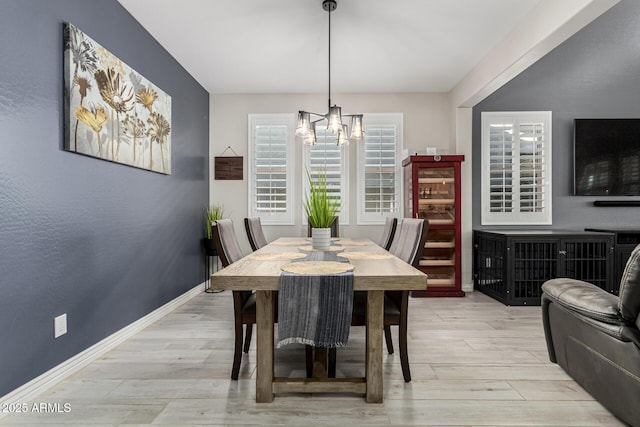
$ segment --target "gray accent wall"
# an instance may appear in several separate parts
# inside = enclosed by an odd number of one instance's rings
[[[573,196],[573,119],[578,118],[640,118],[640,1],[624,0],[619,3],[473,108],[473,228],[495,228],[500,227],[481,227],[481,111],[524,111],[551,110],[553,115],[552,134],[552,159],[553,225],[537,228],[570,229],[582,229],[586,227],[635,227],[640,229],[640,207],[593,207],[593,200],[640,200],[638,197],[597,197]]]
[[[208,199],[209,94],[166,52],[116,0],[4,0],[0,1],[0,202],[0,393],[1,397],[205,281],[201,246],[203,215]],[[63,22],[72,23],[172,97],[172,175],[164,175],[63,151]],[[65,313],[68,318],[68,334],[54,340],[54,317]]]

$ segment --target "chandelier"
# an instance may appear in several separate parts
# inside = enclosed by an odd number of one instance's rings
[[[328,102],[328,113],[322,114],[304,111],[299,111],[298,116],[295,135],[301,137],[306,145],[311,145],[315,144],[317,140],[316,131],[316,123],[327,120],[327,130],[336,135],[336,141],[337,145],[349,145],[349,139],[358,140],[362,138],[364,133],[362,124],[363,114],[341,115],[341,107],[335,105],[331,106],[331,14],[337,7],[337,0],[323,0],[322,7],[329,14],[328,25]],[[351,118],[351,135],[347,137],[349,130],[348,126],[343,123],[343,118]]]

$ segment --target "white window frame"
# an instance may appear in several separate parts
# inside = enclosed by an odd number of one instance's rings
[[[295,173],[294,154],[294,146],[295,138],[294,134],[295,126],[295,114],[249,114],[248,117],[248,186],[247,190],[248,196],[248,217],[260,217],[262,225],[294,225],[294,207],[295,181],[293,177]],[[286,211],[281,213],[274,213],[270,214],[262,212],[258,212],[256,204],[256,190],[255,186],[256,170],[256,145],[255,143],[257,126],[286,126],[287,130],[286,153]]]
[[[481,119],[482,134],[481,141],[482,160],[481,177],[481,225],[552,225],[552,111],[522,111],[520,112],[481,112]],[[528,212],[520,210],[520,182],[519,178],[520,168],[520,146],[515,138],[513,142],[511,161],[512,173],[512,212],[492,212],[490,204],[490,154],[490,126],[505,125],[513,125],[513,134],[520,135],[520,126],[533,124],[542,124],[542,183],[541,187],[542,197],[542,209],[537,212]]]
[[[394,125],[396,129],[395,166],[396,200],[396,212],[378,212],[374,213],[365,211],[365,160],[366,160],[364,139],[357,142],[357,225],[379,225],[385,223],[386,218],[390,217],[403,218],[403,177],[402,170],[403,132],[403,113],[369,113],[364,115],[363,122],[366,137],[366,129],[368,125]]]
[[[340,226],[349,225],[349,147],[345,145],[340,147],[341,154],[340,167],[341,180],[340,185],[340,196],[341,202],[338,216]],[[302,185],[303,191],[302,200],[304,204],[305,196],[309,193],[309,186],[308,182],[307,171],[310,165],[310,156],[312,146],[307,145],[303,145],[302,156]],[[302,224],[307,226],[308,222],[306,213],[303,207],[302,220]],[[336,138],[329,133],[327,139]]]

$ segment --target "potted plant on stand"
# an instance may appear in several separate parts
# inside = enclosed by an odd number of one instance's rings
[[[309,186],[309,192],[304,201],[304,208],[310,224],[312,228],[312,247],[315,249],[324,250],[330,248],[331,234],[331,226],[339,209],[339,203],[337,198],[328,196],[326,172],[318,174],[317,182],[314,182],[308,170],[307,174]]]
[[[206,256],[215,256],[217,255],[213,241],[212,236],[212,226],[214,221],[218,220],[223,218],[224,212],[222,205],[211,205],[206,207],[205,216],[205,237],[203,241]]]

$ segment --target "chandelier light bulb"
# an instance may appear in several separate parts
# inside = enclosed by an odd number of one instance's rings
[[[330,107],[327,119],[328,123],[327,127],[333,132],[335,133],[341,130],[342,128],[341,111],[341,107],[335,106]]]
[[[342,128],[339,130],[338,135],[337,144],[341,146],[344,146],[349,145],[349,141],[347,137],[348,131],[347,125],[342,125]]]
[[[296,136],[300,136],[304,137],[310,132],[311,126],[310,113],[303,111],[299,111],[298,116],[297,126],[295,132]]]
[[[359,114],[360,115],[353,115],[351,123],[351,133],[350,138],[353,139],[358,140],[362,139],[364,134],[363,125],[363,115]]]

